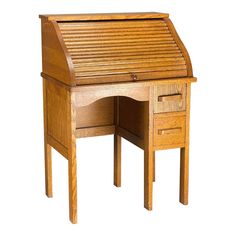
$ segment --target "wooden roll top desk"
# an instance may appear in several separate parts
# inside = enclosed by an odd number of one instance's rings
[[[42,49],[44,110],[46,195],[52,198],[51,146],[68,160],[69,192],[69,205],[70,219],[73,224],[77,222],[76,146],[76,138],[114,134],[114,186],[121,187],[121,136],[144,150],[144,205],[147,210],[152,210],[152,187],[155,176],[155,150],[160,150],[174,148],[180,148],[180,203],[188,204],[188,176],[189,142],[190,85],[197,80],[193,76],[191,63],[188,53],[167,14],[151,12],[152,13],[100,14],[56,15],[41,15],[42,27]]]

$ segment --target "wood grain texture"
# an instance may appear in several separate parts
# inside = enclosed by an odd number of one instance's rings
[[[159,85],[154,87],[154,113],[172,112],[179,111],[184,111],[186,107],[186,84],[170,84],[168,85]]]
[[[75,132],[76,136],[76,138],[92,137],[96,136],[107,135],[114,134],[115,132],[115,126],[113,125],[107,125],[103,126],[81,128],[77,128]]]
[[[188,203],[188,194],[189,174],[189,137],[190,117],[190,104],[191,88],[191,84],[187,85],[186,108],[186,114],[185,125],[187,128],[186,127],[185,138],[185,147],[183,148],[181,148],[180,155],[180,202],[185,205],[189,204]]]
[[[154,88],[150,87],[149,92],[149,102],[145,102],[145,110],[144,115],[145,113],[144,120],[144,131],[145,129],[144,138],[144,207],[148,210],[152,210],[152,201],[153,181],[153,89]]]
[[[67,159],[68,159],[68,148],[64,146],[54,138],[52,136],[48,135],[47,136],[47,140],[48,144],[52,147],[64,157]]]
[[[104,126],[113,125],[114,123],[114,97],[110,97],[106,98],[100,99],[93,103],[87,106],[80,107],[76,107],[76,113],[79,114],[76,118],[76,127],[79,128],[84,128],[93,127]]]
[[[157,149],[167,149],[173,147],[183,147],[185,144],[186,121],[186,117],[184,113],[176,112],[177,113],[172,113],[164,114],[166,113],[159,114],[155,114],[154,117],[154,147]]]
[[[130,89],[128,90],[133,91],[132,89],[136,88],[134,89],[146,88],[152,86],[160,85],[175,84],[183,84],[195,82],[197,81],[197,78],[193,77],[179,77],[181,78],[176,77],[172,77],[172,78],[157,80],[140,81],[132,82],[118,83],[114,84],[112,83],[104,84],[100,84],[86,85],[80,86],[70,87],[70,91],[82,93],[87,92],[85,93],[93,92],[95,97],[96,97],[96,91],[99,90],[109,90],[113,88],[117,91],[121,91],[124,89]],[[145,93],[140,91],[140,95],[136,95],[137,97],[132,96],[134,95],[130,91],[130,95],[129,97],[135,99],[133,100],[142,101],[147,101],[147,92],[145,89]],[[47,79],[55,81],[55,78],[50,77],[46,76]],[[84,106],[84,102],[79,102],[80,106]],[[117,93],[112,96],[119,96],[118,93]],[[110,97],[110,94],[106,95]],[[68,87],[64,85],[66,88]],[[122,95],[120,96],[124,96],[126,95]]]
[[[136,135],[125,129],[121,127],[117,127],[117,131],[118,135],[130,142],[134,144],[140,148],[144,150],[144,139],[142,139]]]
[[[99,83],[118,81],[133,81],[132,73],[140,80],[173,77],[173,72],[176,77],[187,76],[187,72],[185,60],[181,53],[180,49],[168,27],[165,21],[161,19],[155,20],[128,20],[124,21],[72,22],[64,22],[58,23],[64,41],[68,51],[73,61],[75,74],[77,80],[79,84],[97,83],[99,78]],[[149,59],[149,53],[162,54],[163,57]],[[125,58],[117,60],[115,56],[133,56],[127,60]],[[179,53],[177,58],[173,57],[170,53]],[[86,59],[96,58],[96,61],[92,61],[86,62]],[[103,60],[104,56],[106,59],[110,58],[109,63]],[[143,56],[142,60],[136,58],[141,56]],[[143,29],[144,33],[139,29]],[[100,56],[100,61],[97,60]]]
[[[45,15],[41,15],[42,29],[42,48],[43,70],[41,74],[43,78],[44,97],[45,183],[47,196],[52,197],[52,171],[51,146],[64,156],[68,161],[69,203],[69,216],[72,223],[77,223],[77,179],[76,138],[81,138],[101,135],[114,134],[114,186],[121,187],[121,138],[124,138],[144,150],[144,208],[152,210],[152,200],[153,183],[155,179],[155,150],[161,150],[173,148],[180,148],[180,188],[179,199],[181,203],[188,204],[189,146],[190,84],[197,79],[193,77],[191,61],[188,53],[167,14],[157,13],[139,13],[120,14]]]
[[[71,58],[68,53],[63,40],[57,23],[53,21],[42,20],[42,57],[43,73],[55,78],[60,81],[67,84],[71,84],[71,85],[75,84],[75,78],[73,68],[73,64]]]
[[[73,224],[77,223],[77,178],[76,151],[76,134],[75,136],[76,128],[76,119],[75,98],[75,94],[70,92],[67,92],[67,103],[68,107],[67,118],[68,133],[67,137],[68,141],[68,169],[69,191],[69,214],[70,220]]]
[[[51,151],[51,147],[48,143],[47,134],[47,126],[48,128],[47,121],[47,93],[46,82],[43,78],[43,101],[44,119],[44,144],[45,162],[45,188],[46,194],[48,197],[52,197],[53,196],[52,179],[52,160]]]
[[[144,139],[144,118],[143,120],[144,114],[144,104],[143,102],[139,102],[127,97],[120,97],[119,108],[119,127],[125,129],[131,133],[142,139]]]
[[[154,183],[156,179],[155,175],[156,177],[156,173],[155,162],[155,151],[153,151],[153,181]]]
[[[46,81],[47,85],[47,123],[48,127],[47,130],[48,134],[60,143],[65,147],[68,147],[68,128],[66,124],[67,118],[68,109],[67,102],[67,90],[63,88],[63,87],[52,82],[48,80]]]
[[[114,113],[115,132],[114,137],[114,185],[117,187],[121,187],[121,137],[118,133],[118,129],[120,122],[120,98],[119,96],[115,98]]]
[[[67,15],[69,14],[45,15],[39,15],[40,18],[44,18],[48,20],[63,21],[85,21],[110,20],[114,20],[143,19],[154,19],[167,17],[170,15],[166,13],[152,12],[147,12],[139,13],[141,12],[136,13],[134,12],[132,13],[111,13],[83,14],[73,14]]]
[[[117,187],[121,187],[121,136],[117,134],[115,134],[114,137],[114,185]]]
[[[192,64],[190,58],[190,57],[187,50],[179,36],[171,20],[166,18],[164,19],[163,19],[167,24],[170,30],[170,31],[175,39],[176,43],[178,44],[181,51],[185,59],[187,67],[187,76],[193,76]]]
[[[86,89],[86,87],[81,87],[80,92],[76,92],[76,100],[75,102],[77,107],[87,106],[88,105],[102,98],[106,97],[121,96],[125,96],[130,97],[138,101],[146,101],[148,98],[148,87],[139,87],[135,88],[135,84],[134,83],[133,88],[127,88],[126,84],[121,84],[119,85],[105,85],[97,87],[95,86],[91,86]]]

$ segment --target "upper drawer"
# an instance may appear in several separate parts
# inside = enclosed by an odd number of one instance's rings
[[[172,112],[177,111],[184,111],[186,107],[186,84],[171,84],[169,85],[159,85],[154,87],[154,113]]]

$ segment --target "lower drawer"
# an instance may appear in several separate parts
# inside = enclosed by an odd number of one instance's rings
[[[178,112],[174,113],[154,114],[154,145],[155,149],[167,149],[172,148],[183,147],[185,144],[185,120],[186,122],[185,113],[183,112]]]

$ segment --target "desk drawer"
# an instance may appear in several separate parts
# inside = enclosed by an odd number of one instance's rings
[[[154,89],[154,113],[170,112],[179,111],[184,111],[186,107],[186,84],[172,84],[168,85],[163,85],[155,86]]]
[[[184,112],[174,112],[176,113],[172,113],[158,114],[154,115],[154,147],[158,149],[166,149],[170,148],[183,147],[185,143],[185,123],[186,119],[185,114]]]

